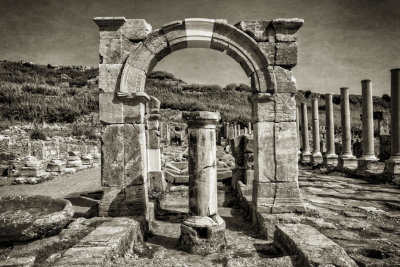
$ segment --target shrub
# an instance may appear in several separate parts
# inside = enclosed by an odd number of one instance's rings
[[[32,131],[30,135],[30,138],[33,140],[46,140],[46,134],[42,131],[44,130],[38,127],[35,127]]]
[[[98,138],[98,137],[96,134],[96,128],[94,127],[88,127],[85,125],[74,125],[72,131],[72,135],[75,136],[85,136],[89,139],[94,140]]]
[[[383,94],[382,97],[383,100],[390,103],[391,99],[391,97],[387,94]]]
[[[307,90],[304,95],[307,99],[308,98],[312,95],[312,92],[309,90]]]
[[[341,101],[340,96],[341,95],[333,95],[332,100],[333,103],[337,105],[339,105]]]

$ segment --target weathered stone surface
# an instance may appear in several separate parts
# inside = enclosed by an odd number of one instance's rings
[[[138,41],[144,39],[152,30],[152,26],[149,24],[143,19],[127,19],[123,25],[120,28],[122,36],[132,41]]]
[[[161,152],[159,148],[155,149],[148,149],[147,152],[148,171],[149,172],[154,172],[161,171]]]
[[[124,183],[125,187],[131,185],[138,185],[142,184],[147,183],[147,175],[146,152],[146,144],[145,129],[143,124],[125,124],[122,128],[124,159],[123,161],[124,165]]]
[[[294,93],[296,93],[297,90],[296,85],[296,81],[291,71],[281,67],[277,66],[273,67],[273,72],[275,76],[276,84],[276,88],[277,92]]]
[[[148,148],[151,149],[156,149],[160,148],[160,141],[161,139],[160,132],[156,130],[149,130],[148,133]]]
[[[253,169],[254,167],[254,154],[252,153],[248,153],[244,154],[244,168],[247,169]]]
[[[254,151],[254,156],[255,160],[254,163],[255,175],[254,180],[261,182],[265,182],[274,181],[276,173],[275,162],[275,152],[274,143],[275,143],[273,131],[274,131],[274,122],[255,122],[254,125],[254,143],[257,147]]]
[[[148,173],[149,181],[149,191],[152,192],[160,193],[164,193],[167,187],[167,183],[165,179],[164,172],[160,171],[153,171],[155,172],[150,172]]]
[[[263,42],[268,41],[273,42],[274,40],[274,31],[271,26],[271,20],[253,20],[251,21],[241,21],[234,25],[237,27],[248,34],[255,40],[258,42],[263,41]]]
[[[275,64],[276,44],[272,42],[260,42],[258,43],[266,57],[267,57],[269,65],[273,65]]]
[[[122,43],[121,39],[119,37],[117,38],[106,38],[100,39],[99,49],[100,63],[101,64],[118,64],[122,63],[121,56],[122,58],[122,51],[121,47],[122,47],[121,43]]]
[[[181,225],[181,235],[179,241],[179,247],[184,250],[193,254],[204,255],[225,251],[226,247],[225,230],[225,221],[223,224],[211,227],[204,228],[200,228],[188,226],[184,224]]]
[[[274,95],[275,107],[275,122],[295,122],[296,120],[296,103],[295,94],[291,93],[275,93]]]
[[[253,136],[251,135],[244,135],[243,140],[243,152],[246,153],[253,153],[254,149],[254,145]]]
[[[187,47],[190,48],[209,48],[211,43],[212,34],[213,34],[214,19],[194,18],[184,19],[185,29],[186,29]]]
[[[148,215],[147,208],[149,199],[148,198],[148,185],[147,180],[145,184],[137,185],[127,186],[124,191],[125,193],[125,197],[124,202],[126,205],[127,211],[126,209],[126,214],[137,215]],[[147,172],[146,174],[146,180],[147,178]]]
[[[0,221],[0,242],[9,242],[24,241],[42,237],[46,235],[50,235],[58,233],[62,229],[71,221],[73,214],[72,204],[67,200],[54,198],[47,196],[34,196],[0,197],[0,217],[2,218]]]
[[[123,123],[123,106],[122,102],[118,99],[114,93],[100,93],[99,96],[100,121],[106,123]]]
[[[297,40],[297,32],[299,28],[303,25],[304,21],[304,20],[296,18],[292,18],[294,19],[276,19],[272,21],[272,25],[275,30],[276,34],[276,40],[279,42],[292,42]]]
[[[254,177],[254,170],[252,169],[245,171],[244,180],[243,182],[247,185],[253,185]]]
[[[125,64],[122,74],[120,82],[120,91],[123,92],[131,93],[140,92],[144,92],[144,90],[146,79],[146,75],[145,71],[127,64]]]
[[[142,43],[140,43],[131,53],[126,62],[126,64],[128,64],[138,69],[142,70],[146,73],[150,73],[151,71],[158,62],[158,61],[153,53]]]
[[[103,187],[114,186],[124,186],[124,136],[122,132],[123,125],[108,125],[103,127],[102,132],[102,147],[101,145],[102,161],[101,171],[102,185]]]
[[[286,181],[297,182],[298,171],[297,160],[297,152],[298,150],[297,145],[296,122],[283,122],[275,124],[275,158],[276,168],[275,181],[281,182],[282,181]]]
[[[171,51],[187,48],[187,42],[185,25],[184,25],[183,21],[176,21],[172,22],[162,26],[161,28],[165,35],[168,41]]]
[[[283,246],[287,250],[299,256],[300,264],[303,266],[326,266],[330,265],[335,266],[357,266],[353,259],[348,256],[344,249],[325,236],[323,235],[314,228],[310,226],[302,224],[284,224],[282,225],[276,225],[275,238],[279,244]]]
[[[292,67],[296,66],[297,62],[297,45],[294,41],[290,43],[276,43],[276,54],[275,65],[290,67]]]
[[[253,123],[258,122],[273,122],[275,119],[275,103],[274,96],[268,93],[259,93],[255,95],[254,95],[252,99],[252,117]]]
[[[99,88],[100,92],[107,93],[114,93],[118,91],[119,87],[119,78],[121,74],[122,64],[100,64],[99,67]]]
[[[268,67],[268,68],[261,69],[254,71],[251,75],[251,85],[253,92],[258,93],[263,93],[267,92],[268,93],[272,93],[276,92],[276,82],[274,73],[272,67]]]
[[[157,60],[159,61],[167,55],[171,53],[171,50],[169,45],[167,39],[162,30],[156,30],[152,32],[151,32],[143,42],[143,43],[152,53],[156,55]]]

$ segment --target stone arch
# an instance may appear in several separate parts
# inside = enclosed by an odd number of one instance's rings
[[[154,31],[144,19],[126,19],[122,17],[94,18],[100,29],[99,103],[102,128],[102,183],[104,190],[104,195],[100,205],[100,215],[106,216],[129,215],[140,215],[149,218],[148,188],[144,118],[144,105],[150,98],[144,91],[146,76],[163,57],[179,49],[204,47],[224,51],[241,65],[246,74],[250,77],[253,94],[252,113],[252,121],[254,125],[254,179],[252,200],[253,214],[304,211],[304,207],[301,202],[298,185],[296,107],[295,97],[296,85],[291,69],[297,64],[297,32],[304,22],[300,19],[281,19],[257,21],[242,21],[234,25],[228,24],[226,20],[216,19],[187,19],[169,23]],[[257,223],[257,216],[253,216],[253,221]]]

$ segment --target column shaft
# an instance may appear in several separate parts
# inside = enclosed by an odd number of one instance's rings
[[[351,142],[351,127],[350,116],[349,95],[349,88],[340,88],[341,94],[341,115],[342,137],[342,148],[341,157],[352,157]]]
[[[400,69],[392,69],[391,72],[391,156],[390,160],[400,160]]]
[[[363,150],[362,159],[367,160],[376,160],[374,149],[374,135],[373,112],[373,102],[372,89],[372,85],[370,80],[361,80],[362,86],[362,146]]]
[[[313,132],[313,154],[321,154],[320,149],[320,142],[319,127],[319,123],[318,104],[318,99],[316,98],[315,97],[312,101],[312,112]]]
[[[325,97],[325,102],[326,108],[325,106],[326,116],[326,131],[327,141],[326,139],[327,145],[326,143],[327,150],[326,154],[329,155],[335,155],[335,151],[334,130],[334,118],[333,109],[332,94],[326,94]]]
[[[307,104],[305,103],[301,103],[302,119],[302,134],[303,150],[303,154],[309,152],[310,152],[309,144],[308,127],[307,108]]]

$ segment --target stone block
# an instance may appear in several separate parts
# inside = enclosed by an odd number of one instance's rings
[[[245,173],[244,179],[244,183],[247,185],[253,185],[254,177],[254,170],[246,170]]]
[[[167,183],[165,179],[164,172],[160,171],[153,171],[155,172],[150,172],[148,173],[149,179],[149,191],[151,192],[164,193],[166,189],[167,185]]]
[[[338,162],[337,168],[342,171],[344,171],[347,169],[353,169],[351,170],[357,169],[358,165],[357,158],[353,156],[351,157],[339,157]]]
[[[147,36],[152,30],[152,26],[149,24],[143,19],[127,19],[124,24],[120,28],[122,36],[126,38],[131,41],[138,41],[143,39],[147,37]]]
[[[149,149],[147,150],[148,172],[154,172],[161,171],[161,153],[160,149]]]
[[[175,21],[173,22],[172,22],[162,26],[161,28],[165,35],[168,41],[171,51],[187,48],[186,28],[183,22],[184,21]]]
[[[288,67],[293,67],[297,65],[297,46],[296,42],[292,42],[288,43],[276,43],[276,52],[275,65],[283,66]]]
[[[159,120],[151,120],[149,119],[147,123],[147,127],[149,131],[155,130],[159,130],[160,126],[160,124]]]
[[[270,65],[268,68],[260,69],[256,71],[254,71],[251,75],[251,84],[253,91],[254,89],[256,93],[266,93],[264,92],[270,93],[274,93],[276,90],[276,83],[275,76],[273,70],[273,69]]]
[[[147,214],[148,198],[148,183],[144,183],[146,184],[128,186],[124,189],[125,195],[125,199],[124,201],[127,207],[127,213],[131,215],[143,215]]]
[[[99,96],[99,107],[100,121],[106,123],[122,123],[124,122],[123,113],[123,106],[122,102],[118,99],[114,93],[100,93]]]
[[[254,180],[261,182],[267,182],[274,181],[276,173],[275,158],[275,151],[274,128],[274,122],[255,122],[254,125],[254,143],[257,147],[254,151],[254,163],[255,175]]]
[[[272,26],[276,33],[276,38],[278,42],[282,42],[289,41],[289,42],[296,41],[297,37],[297,32],[304,22],[304,20],[296,18],[286,19],[281,19],[276,19],[272,21]]]
[[[273,65],[275,64],[276,44],[272,42],[260,42],[258,43],[262,50],[268,61],[269,65]]]
[[[237,27],[241,30],[245,32],[258,42],[274,41],[274,31],[271,26],[271,20],[253,20],[251,21],[241,21],[234,25]]]
[[[276,84],[276,90],[277,92],[292,93],[296,93],[297,90],[296,85],[296,81],[291,71],[281,67],[277,66],[275,66],[273,70],[275,76]]]
[[[296,131],[297,127],[295,122],[283,122],[275,124],[275,160],[276,168],[275,181],[279,182],[286,181],[297,181],[298,172],[297,157],[297,143],[298,141]]]
[[[193,47],[196,48],[209,48],[211,43],[212,34],[213,34],[214,19],[194,18],[184,19],[185,29],[186,29],[187,47],[189,48]]]
[[[233,188],[236,189],[237,183],[240,181],[244,181],[245,171],[245,169],[238,168],[234,168],[233,170],[232,168],[232,181],[231,183]]]
[[[119,83],[121,72],[122,66],[124,65],[120,64],[100,64],[99,67],[99,88],[100,92],[107,93],[114,93],[118,91],[119,87]]]
[[[168,44],[168,43],[167,39],[162,30],[156,30],[152,32],[151,32],[143,42],[143,43],[156,57],[158,61],[159,61],[167,55],[171,53],[171,50]]]
[[[274,98],[271,94],[267,93],[258,93],[253,97],[252,102],[252,121],[253,123],[258,122],[273,122],[275,119],[275,102]]]
[[[131,93],[140,92],[144,92],[144,90],[146,79],[146,73],[142,70],[129,65],[125,65],[123,71],[121,78],[120,85],[120,91],[122,92]]]
[[[332,154],[330,155],[324,155],[323,160],[325,166],[328,167],[336,167],[338,163],[338,156],[336,154]]]
[[[276,229],[274,239],[279,244],[292,255],[297,255],[299,262],[299,266],[345,266],[354,267],[358,266],[351,257],[348,256],[345,250],[330,239],[319,232],[314,228],[308,225],[302,224],[276,224]]]
[[[160,136],[160,132],[156,130],[149,130],[148,133],[148,148],[151,149],[159,149],[160,147],[160,141],[161,137]]]
[[[267,182],[259,182],[255,179],[253,182],[253,193],[252,195],[254,204],[258,206],[266,206],[264,205],[272,206],[274,202],[275,194],[275,183]]]
[[[122,42],[121,38],[102,38],[104,39],[100,39],[99,48],[100,64],[121,64],[122,62],[121,58],[122,54],[121,44]]]
[[[251,135],[244,135],[243,140],[243,152],[246,153],[253,153],[254,149],[254,145],[253,136]]]
[[[103,196],[99,204],[99,216],[120,215],[122,215],[125,207],[124,202],[123,204],[124,198],[124,193],[122,188],[116,187],[103,187]]]
[[[274,94],[275,106],[275,122],[295,122],[296,120],[296,103],[295,94],[291,93],[276,93]]]
[[[102,161],[101,169],[102,185],[103,187],[118,186],[122,187],[124,184],[124,137],[122,133],[122,125],[109,125],[103,126],[102,133],[102,147],[101,145]]]
[[[144,123],[145,109],[145,105],[142,103],[133,102],[129,101],[130,102],[124,102],[123,105],[123,115],[124,123],[135,124],[140,124]]]
[[[248,153],[244,154],[244,168],[247,169],[253,169],[254,167],[254,154],[252,153]]]
[[[158,61],[155,56],[147,47],[142,44],[144,43],[140,43],[132,52],[128,58],[126,62],[126,64],[128,64],[133,67],[144,71],[145,73],[149,73],[154,67],[158,62]]]
[[[121,127],[121,132],[123,139],[123,149],[124,157],[123,155],[124,171],[124,183],[125,187],[131,185],[135,185],[147,183],[147,174],[146,145],[145,128],[143,124],[126,124]]]
[[[32,152],[33,153],[31,154],[39,160],[43,160],[44,159],[45,149],[44,151],[45,145],[44,141],[40,140],[33,140],[35,141],[31,141]]]

